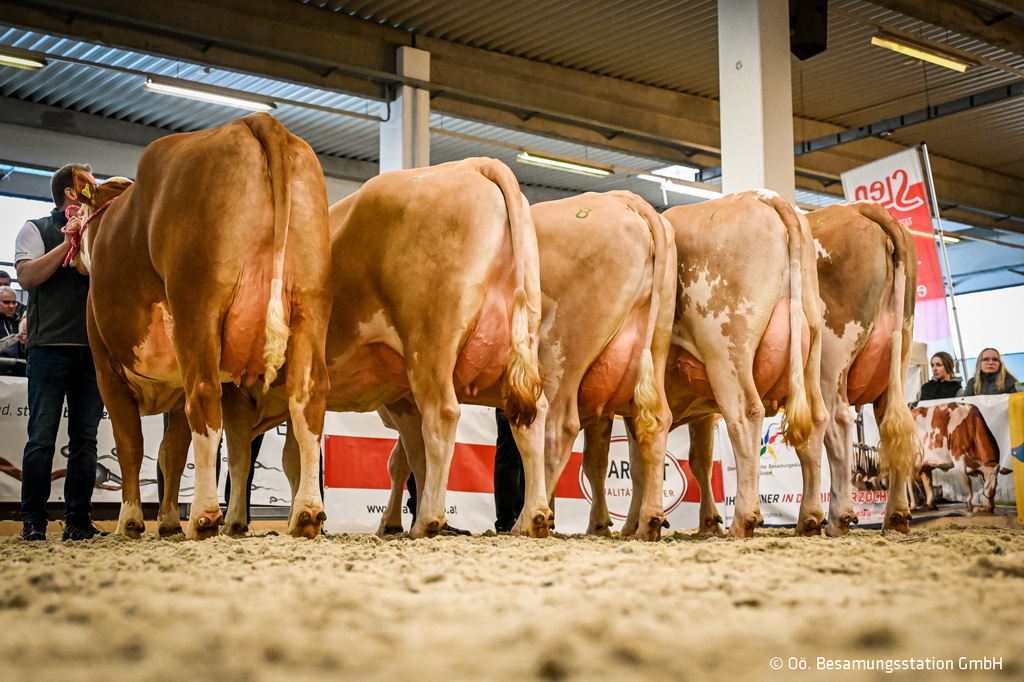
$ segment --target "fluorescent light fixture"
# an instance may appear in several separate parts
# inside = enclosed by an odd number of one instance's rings
[[[673,165],[651,171],[653,175],[676,180],[682,180],[690,182],[696,182],[701,170],[702,169],[680,165]]]
[[[647,174],[636,175],[638,179],[659,183],[663,191],[672,192],[698,198],[713,199],[720,198],[724,194],[720,191],[712,190],[695,183],[678,183],[663,177]]]
[[[587,164],[576,161],[565,160],[549,156],[545,156],[523,150],[517,157],[517,161],[532,165],[595,177],[603,177],[612,174],[613,170],[609,168]]]
[[[871,43],[877,46],[884,47],[893,51],[931,63],[960,72],[964,72],[969,67],[977,64],[969,60],[943,51],[935,47],[904,38],[891,35],[883,32],[872,37]]]
[[[268,111],[277,107],[273,101],[252,98],[248,95],[243,93],[236,94],[232,91],[205,85],[168,79],[148,78],[144,86],[145,90],[152,92],[254,111]]]
[[[4,46],[0,48],[0,66],[10,66],[16,68],[31,70],[37,70],[42,68],[47,65],[46,59],[41,56],[31,52],[14,48]]]

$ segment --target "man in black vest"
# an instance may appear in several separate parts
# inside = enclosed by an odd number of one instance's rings
[[[70,267],[62,267],[72,243],[71,235],[61,232],[67,223],[64,210],[90,196],[97,184],[88,165],[70,164],[56,171],[51,180],[51,191],[56,208],[47,217],[28,221],[17,236],[15,261],[19,282],[29,293],[28,306],[27,353],[28,399],[29,405],[28,440],[24,449],[21,511],[24,540],[44,540],[48,519],[46,507],[51,487],[52,463],[65,397],[67,401],[69,447],[65,483],[65,527],[62,540],[88,540],[101,533],[92,524],[92,494],[96,479],[97,455],[97,429],[103,410],[86,329],[86,307],[89,279]]]

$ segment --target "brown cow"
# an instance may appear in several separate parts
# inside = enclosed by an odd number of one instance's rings
[[[622,532],[649,540],[657,540],[664,520],[662,490],[665,443],[670,422],[663,384],[666,358],[671,335],[672,299],[675,288],[675,251],[670,227],[643,199],[629,192],[617,191],[602,194],[592,193],[534,205],[531,210],[537,231],[543,300],[540,355],[549,407],[545,435],[547,495],[552,499],[557,481],[567,463],[581,426],[618,412],[634,415],[642,464],[634,469],[644,475],[646,499],[634,498],[637,511]],[[388,465],[392,475],[392,495],[381,525],[381,533],[401,530],[401,491],[408,474],[404,454],[414,461],[421,455],[402,436]],[[593,506],[589,531],[608,535],[607,507]],[[593,487],[604,489],[605,470],[588,471]],[[481,395],[468,402],[499,407],[495,400]]]
[[[495,159],[474,158],[435,166],[380,174],[330,209],[331,251],[334,273],[334,303],[328,328],[327,359],[331,387],[326,403],[332,411],[368,411],[385,408],[406,442],[417,442],[427,457],[415,470],[420,486],[420,510],[412,537],[435,536],[445,527],[444,501],[461,402],[485,397],[504,407],[526,458],[526,510],[517,531],[534,536],[547,536],[550,514],[544,493],[543,426],[547,409],[537,368],[537,341],[541,309],[536,239],[533,223],[513,173]],[[244,424],[235,438],[229,429],[231,475],[241,491],[247,478],[251,437],[288,416],[275,402],[234,391],[228,425]],[[228,530],[244,528],[245,511],[241,494],[228,511]],[[285,469],[293,473],[291,441],[285,445]]]
[[[288,532],[297,536],[316,536],[325,517],[316,477],[327,387],[324,345],[331,302],[326,189],[319,162],[310,147],[267,114],[255,114],[212,130],[167,136],[149,145],[141,156],[135,184],[123,179],[106,181],[83,206],[83,215],[93,215],[82,259],[91,274],[88,321],[99,386],[111,418],[124,485],[118,533],[138,537],[145,530],[139,492],[139,473],[143,454],[140,414],[156,414],[184,406],[187,422],[179,418],[171,427],[180,435],[190,430],[196,461],[195,494],[186,536],[195,540],[216,532],[221,522],[215,479],[215,461],[222,428],[222,381],[252,386],[263,376],[263,390],[272,385],[285,397],[301,451],[302,482],[293,506]]]
[[[853,414],[850,406],[873,405],[880,432],[880,472],[890,482],[884,527],[909,532],[909,511],[905,485],[922,447],[903,394],[912,345],[917,264],[916,251],[911,235],[879,203],[860,201],[832,206],[807,214],[818,252],[817,268],[823,315],[821,386],[825,403],[831,417],[824,435],[831,470],[831,492],[826,533],[833,536],[845,535],[856,520],[852,499],[853,445]],[[820,459],[803,465],[815,480],[820,480]]]
[[[974,513],[971,476],[983,475],[985,503],[980,511],[992,514],[999,468],[999,455],[998,444],[977,407],[968,403],[944,403],[927,407],[918,407],[912,410],[919,432],[923,434],[924,450],[917,462],[917,472],[926,493],[926,504],[929,509],[935,509],[931,472],[935,469],[946,471],[953,469],[967,494],[966,504],[969,512]]]
[[[736,512],[729,534],[747,537],[763,520],[759,510],[759,476],[758,453],[765,413],[785,404],[784,436],[797,450],[802,462],[813,460],[813,443],[821,441],[812,437],[812,429],[821,432],[827,417],[819,390],[820,312],[812,243],[807,223],[788,203],[772,191],[760,190],[729,195],[715,200],[670,209],[663,214],[673,225],[678,258],[678,288],[672,344],[669,354],[665,384],[674,425],[690,424],[690,462],[701,489],[700,531],[721,533],[720,520],[711,491],[712,437],[715,413],[723,413],[735,453],[738,478]],[[823,522],[817,490],[809,491],[810,482],[806,477],[799,532],[813,533]],[[607,425],[589,428],[585,456],[607,459]],[[604,491],[595,487],[595,499]]]

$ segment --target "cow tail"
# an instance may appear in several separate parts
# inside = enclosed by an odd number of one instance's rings
[[[923,446],[915,423],[905,399],[904,386],[910,359],[913,334],[913,313],[916,294],[916,250],[909,234],[881,205],[863,202],[859,207],[863,215],[879,225],[892,245],[893,285],[892,298],[895,305],[895,316],[900,322],[900,329],[894,331],[890,340],[890,363],[884,413],[879,427],[880,445],[880,471],[889,475],[891,481],[909,481],[919,459],[923,458]]]
[[[626,200],[627,206],[644,219],[650,231],[653,243],[653,275],[648,318],[638,375],[634,390],[634,428],[639,439],[664,429],[660,415],[662,409],[662,399],[657,385],[652,346],[662,303],[663,285],[666,279],[670,258],[670,249],[674,249],[674,239],[670,237],[670,228],[664,219],[645,201],[631,193]]]
[[[504,414],[515,427],[528,427],[537,416],[537,403],[542,394],[543,385],[540,377],[537,342],[539,337],[540,307],[539,272],[527,278],[527,267],[539,267],[536,258],[528,264],[526,258],[528,240],[536,243],[536,232],[528,207],[521,193],[518,182],[510,169],[500,162],[489,159],[481,161],[478,167],[481,174],[497,185],[505,200],[511,236],[514,265],[515,289],[512,300],[511,319],[511,343],[502,386]]]
[[[266,114],[253,114],[242,119],[250,128],[262,147],[266,158],[274,206],[273,250],[272,275],[265,327],[266,340],[263,352],[265,366],[263,391],[267,392],[275,380],[279,370],[284,363],[290,329],[287,323],[283,295],[284,264],[291,204],[290,195],[290,180],[286,131],[277,120]]]
[[[789,388],[781,430],[784,440],[795,449],[805,446],[809,440],[812,427],[812,414],[805,383],[804,363],[802,349],[802,331],[805,319],[803,296],[804,292],[803,249],[805,242],[802,226],[794,208],[785,200],[776,194],[759,194],[759,198],[774,208],[786,228],[789,254],[790,294],[789,318],[790,328],[789,357]]]

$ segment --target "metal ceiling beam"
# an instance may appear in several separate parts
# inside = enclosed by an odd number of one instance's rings
[[[719,106],[718,101],[432,39],[288,0],[177,0],[173,3],[138,2],[134,0],[0,0],[1,21],[35,31],[78,39],[378,99],[386,96],[387,84],[404,81],[395,75],[395,48],[404,44],[432,52],[432,108],[439,112],[661,160],[709,165],[719,162]],[[1024,217],[1024,198],[1019,191],[1019,180],[938,158],[932,160],[937,179],[946,178],[948,193],[939,194],[952,203],[982,208],[995,214]],[[901,149],[900,145],[869,139],[842,148],[803,156],[797,186],[818,191],[824,184],[807,173],[826,178]],[[825,135],[841,128],[806,119],[795,119],[809,135]]]
[[[972,7],[948,0],[870,0],[875,4],[925,22],[957,32],[1019,55],[1024,55],[1024,27],[1012,21],[991,22],[998,10],[990,14],[983,13]]]

